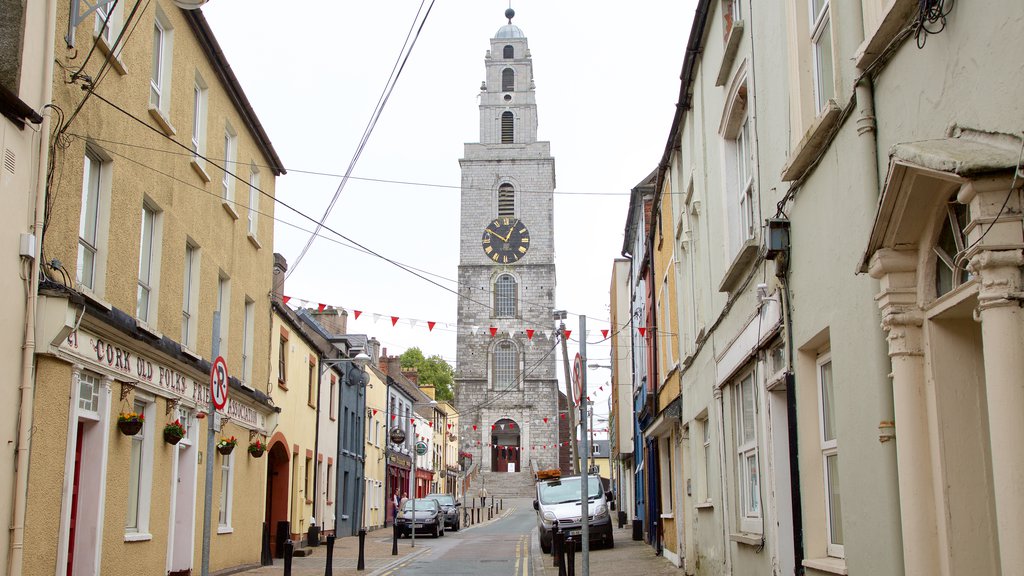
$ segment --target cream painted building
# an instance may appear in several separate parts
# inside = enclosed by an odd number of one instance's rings
[[[387,480],[386,468],[390,442],[388,438],[387,377],[377,366],[380,353],[375,350],[371,364],[367,368],[370,378],[366,398],[367,411],[364,471],[366,493],[363,516],[368,529],[383,527],[391,518],[387,517],[387,503],[388,493],[385,489]]]
[[[201,570],[204,496],[211,493],[210,570],[259,564],[267,461],[248,455],[247,444],[273,432],[278,414],[264,391],[269,353],[274,178],[285,171],[200,12],[183,11],[170,2],[158,0],[135,12],[123,4],[101,6],[74,28],[76,47],[68,49],[64,38],[54,39],[56,65],[52,85],[57,141],[52,151],[56,169],[47,190],[45,235],[38,238],[46,260],[64,263],[48,270],[39,291],[32,446],[24,539],[24,562],[11,574],[182,574]],[[239,444],[229,455],[206,451],[211,358],[223,355],[231,378],[220,438],[234,436]],[[120,430],[119,414],[142,413],[146,421],[139,432]],[[70,29],[67,4],[57,3],[56,36]],[[178,419],[186,435],[174,444],[164,436],[165,426]],[[206,465],[213,464],[213,483],[205,483]]]

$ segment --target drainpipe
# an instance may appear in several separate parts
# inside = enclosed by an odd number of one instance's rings
[[[788,280],[786,276],[788,253],[779,256],[777,277],[780,281],[784,319],[788,369],[786,375],[786,397],[788,432],[788,447],[794,552],[794,575],[800,576],[805,573],[802,563],[805,557],[799,458],[797,416],[797,400],[794,373],[794,351],[792,313]]]
[[[725,575],[732,576],[731,557],[731,545],[729,535],[729,524],[731,520],[726,474],[727,469],[726,460],[724,415],[724,404],[723,393],[721,387],[716,387],[713,392],[716,402],[718,427],[718,443],[720,463],[721,497],[722,504],[723,548],[725,567]]]
[[[35,187],[36,198],[33,231],[36,241],[36,249],[30,268],[30,289],[26,299],[26,311],[25,332],[22,357],[22,377],[20,387],[20,402],[16,457],[16,474],[12,506],[13,510],[7,573],[11,576],[20,576],[22,572],[24,541],[24,532],[27,503],[28,477],[34,404],[35,350],[35,317],[38,295],[43,237],[43,224],[47,186],[47,171],[51,114],[42,114],[43,118],[39,132],[39,146],[37,172]],[[56,23],[56,0],[47,2],[46,17],[45,49],[43,59],[42,92],[39,99],[41,105],[48,105],[52,98],[54,51]]]

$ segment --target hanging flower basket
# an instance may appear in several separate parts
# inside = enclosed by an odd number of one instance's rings
[[[261,458],[266,450],[266,445],[262,443],[258,440],[257,440],[248,446],[248,451],[250,455],[254,458]]]
[[[169,444],[175,445],[183,439],[186,434],[185,429],[178,419],[166,425],[163,431],[164,440]]]
[[[117,425],[120,432],[127,436],[134,436],[140,432],[144,423],[144,414],[132,412],[125,413],[121,412],[119,416]]]
[[[220,441],[218,442],[216,447],[218,451],[223,455],[229,455],[233,450],[237,444],[237,440],[234,436],[230,436],[232,437],[226,438],[222,437]]]

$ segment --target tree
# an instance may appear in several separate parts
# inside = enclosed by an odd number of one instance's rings
[[[403,369],[416,368],[420,384],[434,387],[437,401],[451,401],[455,398],[453,392],[454,370],[440,355],[432,355],[428,359],[418,347],[411,347],[400,355],[400,364]]]

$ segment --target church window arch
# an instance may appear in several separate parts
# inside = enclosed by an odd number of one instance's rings
[[[503,49],[503,59],[514,59],[514,47],[511,45],[505,45]]]
[[[492,350],[492,389],[503,390],[517,387],[519,356],[519,352],[513,341],[505,339],[497,343]]]
[[[518,313],[518,283],[516,279],[512,274],[505,273],[498,276],[494,283],[493,290],[493,297],[494,307],[493,312],[495,317],[516,317]]]
[[[497,206],[497,216],[515,216],[515,189],[510,183],[503,183],[498,187]]]
[[[502,91],[506,91],[506,92],[515,90],[515,74],[513,68],[506,68],[502,70]]]
[[[502,113],[501,120],[501,143],[514,143],[514,114],[510,111],[506,111]]]

